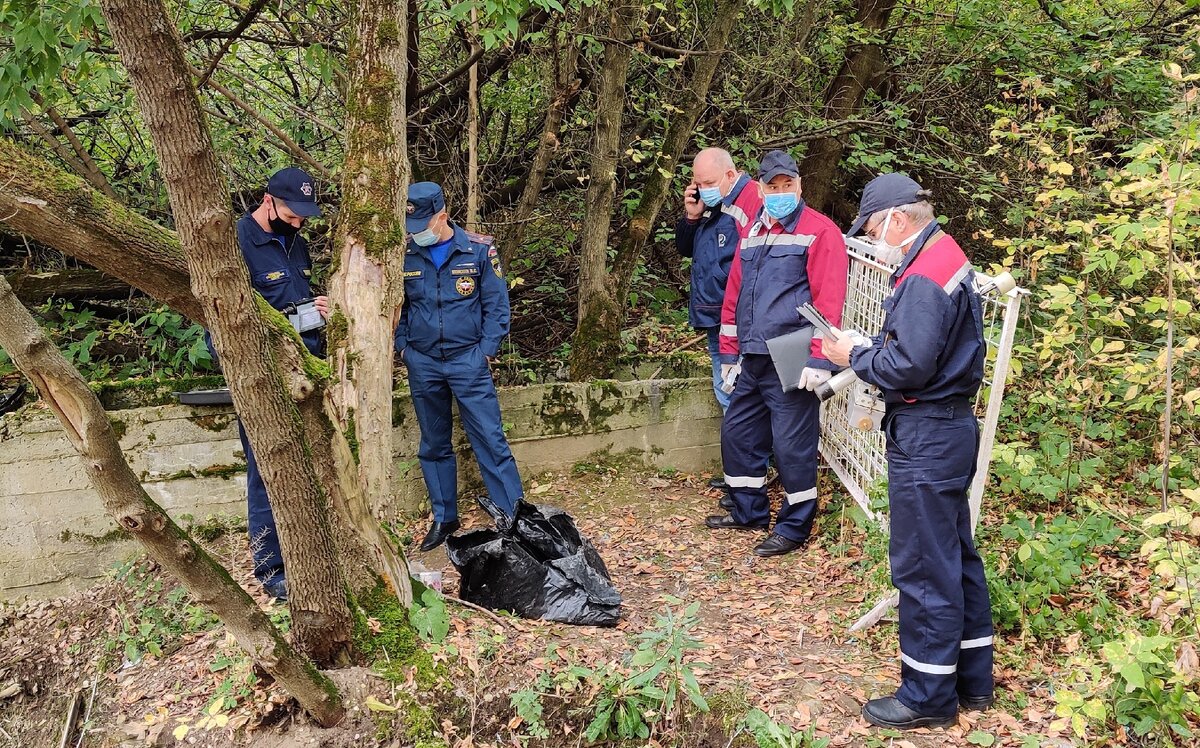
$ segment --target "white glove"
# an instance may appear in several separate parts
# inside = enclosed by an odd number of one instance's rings
[[[828,381],[833,373],[827,370],[810,367],[805,367],[802,372],[799,381],[798,386],[811,392],[816,390],[818,386]]]
[[[871,339],[862,333],[854,329],[849,329],[847,330],[842,330],[843,334],[849,337],[853,343],[854,347],[871,347],[873,344]]]
[[[737,380],[740,375],[741,369],[740,363],[734,364],[721,364],[721,376],[722,382],[721,389],[728,394],[733,392]]]

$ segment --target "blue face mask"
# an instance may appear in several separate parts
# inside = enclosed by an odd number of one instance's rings
[[[775,220],[780,220],[786,217],[795,211],[798,206],[799,202],[798,196],[793,192],[787,193],[768,193],[764,195],[764,207],[767,213]]]
[[[438,234],[427,227],[425,230],[416,233],[412,235],[413,242],[419,246],[424,247],[432,246],[438,242],[439,238]]]
[[[705,187],[698,190],[700,200],[708,207],[712,208],[719,204],[722,200],[723,196],[719,187]]]

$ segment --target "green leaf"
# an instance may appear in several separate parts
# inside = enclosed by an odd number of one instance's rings
[[[996,738],[993,734],[986,732],[977,730],[970,733],[967,737],[968,743],[980,746],[991,746],[995,744]]]

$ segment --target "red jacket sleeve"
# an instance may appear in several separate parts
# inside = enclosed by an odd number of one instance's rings
[[[807,272],[814,306],[836,327],[841,327],[842,314],[847,291],[848,257],[843,237],[835,228],[823,228],[807,251]],[[836,366],[824,358],[820,351],[821,339],[813,338],[810,356],[810,362],[814,368],[837,370]]]
[[[721,323],[719,331],[719,352],[722,363],[735,363],[739,353],[739,347],[737,335],[736,312],[742,277],[742,271],[740,261],[740,243],[738,249],[734,254],[726,285],[721,314]]]

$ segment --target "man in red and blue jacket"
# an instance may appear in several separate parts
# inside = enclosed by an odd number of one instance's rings
[[[819,402],[813,391],[837,369],[820,353],[820,341],[814,339],[810,356],[799,382],[781,383],[768,351],[766,340],[799,330],[811,324],[797,313],[797,306],[812,302],[834,325],[840,322],[847,284],[848,259],[842,233],[828,217],[803,204],[797,163],[784,151],[772,151],[763,158],[758,175],[764,207],[747,233],[732,264],[722,309],[720,347],[724,378],[731,379],[740,368],[721,432],[722,462],[733,505],[729,515],[709,515],[705,524],[712,529],[762,530],[770,525],[770,513],[766,487],[767,462],[773,451],[786,496],[770,535],[753,550],[757,556],[779,556],[801,548],[808,543],[817,509],[817,473],[819,426]]]
[[[689,322],[693,328],[706,333],[709,353],[713,364],[714,394],[723,412],[728,409],[730,394],[722,388],[719,331],[722,306],[730,268],[740,240],[761,210],[762,200],[757,186],[749,176],[737,170],[728,151],[718,148],[707,148],[699,152],[693,161],[693,180],[684,191],[684,214],[676,224],[676,246],[681,255],[692,259],[689,304]]]
[[[850,333],[824,342],[823,350],[833,363],[850,366],[858,377],[882,389],[886,405],[883,427],[887,442],[890,541],[889,554],[893,583],[899,590],[901,686],[893,696],[869,700],[863,707],[864,719],[877,726],[905,729],[956,724],[958,709],[986,709],[993,701],[993,626],[983,564],[974,544],[968,497],[976,466],[979,438],[973,402],[983,377],[985,349],[981,305],[971,264],[955,240],[941,230],[925,191],[908,176],[894,173],[877,177],[866,186],[850,236],[865,228],[885,262],[900,262],[892,278],[894,293],[883,303],[886,316],[881,334],[872,341]]]

